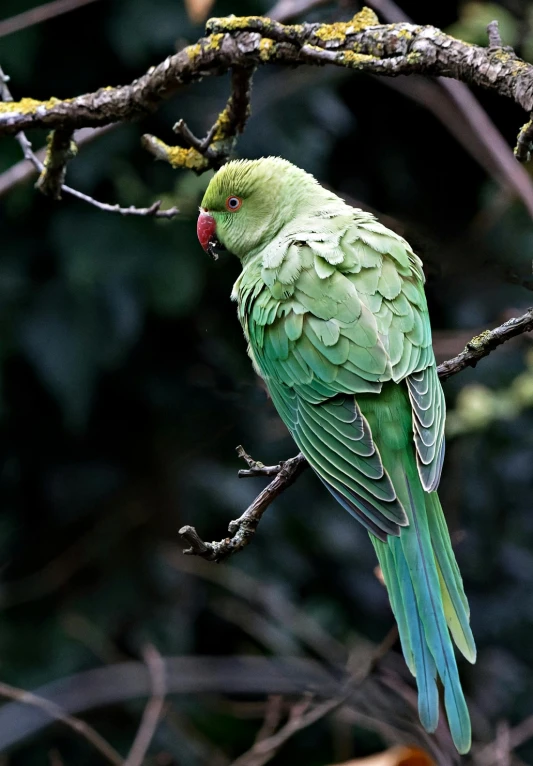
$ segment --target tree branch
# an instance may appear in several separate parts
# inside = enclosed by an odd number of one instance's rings
[[[194,527],[188,525],[181,528],[179,534],[184,542],[188,543],[190,547],[184,550],[184,554],[197,555],[207,560],[219,562],[239,551],[248,545],[256,530],[259,522],[263,514],[277,496],[290,486],[308,465],[302,453],[280,464],[274,479],[255,499],[252,503],[240,517],[230,523],[228,528],[231,536],[218,542],[207,543],[201,540]]]
[[[179,146],[169,146],[160,139],[147,133],[142,138],[142,145],[158,159],[166,160],[174,167],[184,167],[200,174],[211,168],[218,169],[227,161],[235,146],[238,134],[242,133],[250,113],[251,86],[254,67],[233,67],[231,81],[232,91],[226,106],[208,132],[204,139],[197,138],[181,118],[175,125],[174,130],[180,137],[186,148]]]
[[[451,376],[457,374],[467,367],[475,367],[479,360],[487,356],[496,348],[516,336],[533,330],[533,308],[529,308],[526,313],[519,317],[512,318],[493,330],[487,330],[476,336],[468,343],[463,351],[455,357],[444,362],[438,366],[438,373],[441,380],[445,380]]]
[[[315,723],[343,705],[352,695],[355,689],[361,685],[370,675],[381,659],[385,656],[395,643],[398,637],[397,627],[393,626],[384,639],[371,654],[367,662],[347,683],[344,691],[337,696],[314,705],[310,696],[306,696],[291,708],[287,722],[276,732],[262,738],[258,738],[250,750],[245,753],[233,762],[232,766],[263,766],[273,758],[284,744],[297,732]]]
[[[209,561],[219,562],[238,552],[248,545],[255,533],[260,520],[268,507],[283,491],[293,484],[296,479],[308,465],[306,458],[300,453],[291,459],[272,466],[267,466],[252,459],[240,445],[237,449],[238,456],[244,459],[249,467],[238,472],[239,478],[244,478],[261,476],[275,477],[238,519],[230,522],[228,530],[232,536],[217,542],[206,543],[200,537],[194,527],[188,525],[181,528],[178,534],[190,546],[182,552],[186,554],[199,556]],[[488,355],[496,348],[516,336],[533,330],[533,308],[529,308],[526,313],[519,317],[512,318],[493,330],[487,330],[472,339],[461,353],[438,366],[438,375],[441,380],[445,380],[468,367],[475,367],[480,360]]]
[[[403,23],[382,25],[370,9],[364,9],[350,21],[327,24],[284,25],[264,17],[213,19],[207,25],[208,36],[174,54],[129,85],[101,89],[95,92],[64,100],[53,98],[43,101],[27,98],[17,103],[0,105],[0,135],[8,135],[35,127],[72,130],[84,126],[98,126],[120,121],[138,119],[154,111],[183,86],[207,76],[220,75],[235,67],[247,67],[275,63],[293,66],[305,64],[323,65],[327,63],[377,75],[420,74],[449,77],[489,89],[513,100],[529,113],[533,107],[533,66],[517,58],[512,51],[479,47],[455,39],[434,27]],[[522,132],[522,145],[531,135]],[[524,149],[516,153],[522,158]]]
[[[66,172],[66,163],[73,154],[72,143],[72,132],[68,129],[58,129],[52,132],[43,164],[34,152],[30,141],[23,130],[16,132],[15,137],[21,148],[24,158],[31,163],[40,175],[36,187],[58,200],[63,192],[82,200],[105,212],[114,212],[124,216],[131,215],[146,217],[172,218],[180,212],[174,207],[160,211],[161,201],[157,201],[147,208],[137,208],[133,206],[126,208],[101,202],[62,183]],[[14,103],[8,85],[9,79],[0,66],[0,110],[4,107],[11,107]],[[68,142],[68,148],[64,145]]]
[[[48,144],[43,165],[43,169],[35,186],[44,194],[56,200],[61,199],[61,193],[66,175],[66,168],[68,161],[74,157],[77,153],[77,147],[73,139],[73,131],[69,130],[58,129],[51,132],[48,137]]]
[[[124,762],[119,753],[95,730],[88,724],[82,720],[66,713],[55,703],[25,690],[0,682],[0,696],[38,708],[52,718],[64,724],[88,741],[106,759],[114,766],[123,766]]]
[[[166,692],[165,664],[163,659],[154,646],[148,644],[143,652],[145,662],[149,670],[152,688],[152,695],[147,704],[136,736],[126,760],[123,766],[142,766],[144,760],[162,714]]]

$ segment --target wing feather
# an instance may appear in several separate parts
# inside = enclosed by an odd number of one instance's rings
[[[424,488],[429,491],[437,487],[443,460],[445,406],[433,356],[421,264],[406,242],[374,220],[358,213],[351,222],[342,218],[343,230],[329,237],[313,235],[306,244],[301,232],[294,241],[287,239],[284,252],[282,246],[268,246],[268,257],[247,268],[234,288],[240,304],[240,313],[256,364],[264,378],[277,408],[299,446],[329,489],[379,536],[397,533],[407,519],[384,468],[368,425],[357,407],[357,394],[379,393],[384,381],[407,382],[413,414],[413,432],[418,468]]]

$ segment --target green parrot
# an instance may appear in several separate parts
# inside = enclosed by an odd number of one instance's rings
[[[439,714],[438,677],[444,688],[444,703],[453,740],[459,753],[467,753],[471,744],[470,719],[458,673],[452,640],[468,661],[475,662],[476,650],[469,622],[469,608],[437,492],[444,455],[445,400],[436,370],[421,262],[404,239],[379,223],[373,215],[352,207],[317,182],[312,176],[281,158],[269,157],[253,161],[230,161],[213,176],[202,201],[197,230],[200,243],[214,257],[218,246],[240,258],[242,269],[232,291],[255,371],[264,379],[274,405],[302,453],[336,500],[367,528],[381,566],[408,667],[417,680],[420,719],[427,732],[435,731]]]

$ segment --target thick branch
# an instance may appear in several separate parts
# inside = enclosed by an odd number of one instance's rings
[[[329,63],[379,75],[392,75],[417,73],[450,77],[492,90],[513,100],[529,113],[533,107],[533,66],[519,59],[507,49],[483,48],[457,40],[433,27],[404,23],[381,25],[372,10],[364,9],[348,23],[287,25],[261,17],[213,19],[207,24],[209,35],[172,56],[129,85],[110,88],[64,100],[52,98],[45,102],[28,98],[0,107],[0,134],[7,135],[35,127],[73,129],[85,126],[97,126],[119,121],[137,119],[153,111],[182,87],[203,77],[223,74],[231,68],[257,66],[268,63],[292,65]]]
[[[248,544],[255,533],[260,520],[268,507],[284,490],[291,486],[299,475],[308,465],[306,458],[300,453],[291,459],[272,466],[267,466],[251,458],[242,447],[237,447],[237,453],[248,463],[248,469],[239,471],[239,477],[244,478],[261,476],[275,477],[238,519],[230,522],[228,529],[232,536],[218,542],[205,543],[192,526],[184,526],[179,531],[180,537],[191,546],[183,551],[187,554],[200,556],[210,561],[221,561],[243,549]],[[472,339],[461,353],[438,366],[439,379],[444,380],[460,372],[469,366],[475,367],[479,360],[487,356],[496,348],[516,336],[533,330],[533,307],[523,315],[509,320],[493,330],[487,330]]]

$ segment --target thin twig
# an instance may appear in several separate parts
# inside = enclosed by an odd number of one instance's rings
[[[145,757],[156,730],[159,721],[162,715],[166,693],[165,665],[162,657],[153,645],[147,645],[142,653],[150,674],[152,689],[152,695],[145,708],[142,720],[124,766],[141,766]]]
[[[118,205],[111,205],[99,201],[71,187],[62,184],[58,187],[57,173],[63,174],[66,160],[66,153],[56,162],[52,148],[50,146],[50,164],[54,166],[52,174],[51,188],[54,194],[66,193],[92,205],[103,211],[117,213],[124,216],[135,216],[165,218],[172,218],[180,212],[176,207],[160,211],[161,201],[157,201],[147,208],[139,208],[132,206],[125,208]],[[34,152],[31,143],[23,131],[19,131],[14,135],[21,148],[25,160],[29,161],[40,174],[40,179],[47,179],[46,158],[44,164]],[[0,66],[0,102],[12,102],[13,98],[8,86],[9,79]],[[43,180],[46,188],[50,182]],[[62,132],[71,135],[67,130]],[[53,137],[50,145],[54,144]],[[55,134],[61,132],[56,130]]]
[[[305,658],[277,658],[251,655],[214,657],[190,656],[165,658],[168,693],[181,695],[194,693],[266,695],[273,694],[298,696],[309,689],[318,690],[326,697],[336,696],[342,687],[338,674],[332,674],[318,661]],[[78,714],[84,711],[116,704],[150,695],[151,683],[143,663],[126,662],[81,672],[52,682],[37,692],[41,695],[57,701],[63,710]],[[34,710],[26,711],[18,701],[0,707],[0,752],[45,729],[53,719],[35,715]]]
[[[97,0],[54,0],[53,2],[47,3],[1,21],[0,22],[0,38],[41,23],[96,1]]]
[[[252,748],[237,759],[231,766],[262,766],[272,759],[283,745],[297,732],[315,723],[346,703],[355,691],[371,674],[379,662],[389,651],[397,640],[398,634],[396,626],[393,626],[383,641],[372,653],[367,664],[358,673],[348,680],[343,691],[336,697],[312,706],[312,699],[308,696],[304,696],[300,702],[296,703],[291,709],[287,723],[277,732],[265,738],[257,739]]]
[[[489,744],[477,749],[474,754],[474,761],[481,766],[499,766],[502,761],[502,739],[504,740],[506,753],[510,755],[512,751],[526,742],[533,737],[533,716],[529,716],[514,727],[510,728],[505,724],[499,726],[494,740]]]
[[[267,583],[254,578],[248,573],[230,566],[214,567],[197,557],[182,556],[173,545],[164,552],[165,560],[173,567],[181,571],[203,579],[229,591],[262,612],[272,621],[283,626],[290,626],[292,634],[304,645],[330,665],[345,667],[347,660],[347,649],[341,642],[331,636],[315,618],[307,611],[294,603],[278,589],[270,588]]]
[[[125,766],[123,759],[117,751],[95,730],[88,724],[80,719],[63,712],[61,708],[54,703],[25,690],[0,682],[0,696],[38,708],[54,719],[62,723],[80,735],[96,749],[100,752],[102,756],[115,766]]]
[[[23,159],[12,166],[0,174],[0,197],[10,191],[17,186],[29,181],[37,175],[38,171],[34,164],[29,160]],[[97,138],[115,129],[117,125],[109,125],[99,128],[83,128],[74,132],[74,140],[77,146],[80,147],[91,142]],[[46,146],[34,152],[39,162],[43,163],[46,155]]]
[[[512,318],[493,330],[487,330],[476,336],[468,343],[463,351],[455,357],[444,362],[437,367],[441,381],[460,372],[467,367],[475,367],[480,360],[488,355],[496,348],[516,336],[533,330],[533,308],[529,308],[526,313],[518,317]]]
[[[263,722],[255,738],[254,745],[268,738],[274,734],[280,723],[283,712],[284,701],[282,695],[270,695],[267,701]]]

